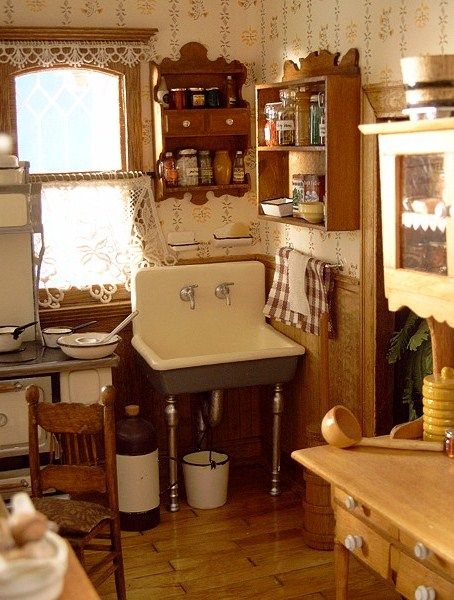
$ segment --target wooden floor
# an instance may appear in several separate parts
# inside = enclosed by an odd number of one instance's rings
[[[268,475],[260,466],[231,469],[228,502],[222,507],[207,511],[192,509],[183,501],[179,512],[171,514],[161,506],[161,524],[146,533],[124,533],[123,542],[128,600],[162,600],[180,598],[186,600],[226,600],[249,599],[272,600],[276,599],[335,600],[332,552],[311,550],[303,543],[301,535],[301,500],[294,489],[285,487],[281,497],[273,498],[267,493]],[[399,598],[387,583],[375,576],[365,567],[352,560],[351,567],[349,600],[395,600]],[[106,600],[116,599],[112,577],[100,590],[101,597]]]

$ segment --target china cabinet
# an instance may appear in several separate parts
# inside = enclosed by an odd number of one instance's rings
[[[242,89],[246,79],[247,71],[245,65],[236,60],[228,62],[222,57],[212,60],[207,58],[207,49],[199,43],[191,42],[184,45],[177,60],[166,58],[156,67],[153,78],[154,91],[153,102],[153,110],[155,129],[155,155],[159,160],[169,151],[176,157],[181,149],[209,150],[213,158],[216,150],[227,150],[233,163],[236,150],[241,150],[245,155],[250,145],[250,106],[242,97]],[[196,204],[202,204],[207,201],[206,194],[211,190],[216,196],[227,194],[238,196],[244,195],[250,188],[250,177],[247,173],[244,183],[231,183],[220,185],[181,186],[168,188],[162,178],[156,178],[156,198],[160,200],[170,197],[182,198],[187,193],[191,194],[191,201]],[[164,87],[169,93],[163,103],[162,94]],[[166,102],[172,96],[172,102]]]
[[[256,159],[259,214],[262,219],[331,231],[354,230],[359,227],[359,137],[358,127],[360,114],[360,71],[358,65],[358,50],[352,49],[339,61],[338,56],[325,51],[314,53],[300,60],[300,68],[291,61],[285,61],[283,81],[277,83],[256,85],[256,107],[257,111],[256,132]],[[324,135],[305,145],[268,145],[265,106],[279,102],[281,89],[303,90],[309,99],[323,96],[324,106]],[[293,178],[306,174],[324,176],[325,189],[324,200],[324,221],[315,224],[295,216],[272,216],[264,214],[260,203],[272,199],[293,197]]]

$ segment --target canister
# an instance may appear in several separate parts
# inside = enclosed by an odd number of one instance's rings
[[[218,87],[209,87],[211,88],[206,88],[205,92],[205,96],[206,106],[211,108],[215,108],[220,106],[220,91]]]
[[[187,104],[187,88],[172,88],[170,91],[170,108],[175,109],[182,109],[186,108]]]
[[[424,378],[423,389],[423,436],[425,440],[434,441],[444,441],[445,433],[447,429],[454,428],[454,368],[444,367],[441,371],[439,375],[429,375]]]
[[[199,172],[197,158],[197,151],[194,149],[183,149],[179,151],[177,163],[178,181],[179,186],[185,187],[190,186],[197,186],[199,179]]]
[[[205,105],[205,89],[200,87],[190,87],[189,90],[189,106],[192,108],[203,108]]]
[[[325,192],[325,178],[323,175],[311,174],[304,174],[304,202],[316,202],[323,201]]]
[[[293,207],[293,211],[294,215],[298,216],[297,214],[299,211],[299,204],[304,201],[304,180],[305,174],[292,174],[292,191]]]

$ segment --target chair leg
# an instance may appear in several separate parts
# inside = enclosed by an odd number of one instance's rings
[[[86,570],[85,563],[84,551],[83,547],[77,545],[73,545],[75,546],[72,546],[75,554],[84,569],[85,570]]]
[[[111,533],[113,549],[116,553],[114,560],[115,569],[114,574],[116,591],[118,600],[126,600],[126,590],[122,550],[121,539],[121,532],[119,519],[111,520]]]

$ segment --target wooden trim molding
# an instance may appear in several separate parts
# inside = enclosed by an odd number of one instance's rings
[[[158,32],[158,28],[84,28],[62,27],[49,28],[35,27],[0,27],[0,40],[23,41],[63,41],[67,40],[76,41],[121,41],[140,42],[147,43]]]

